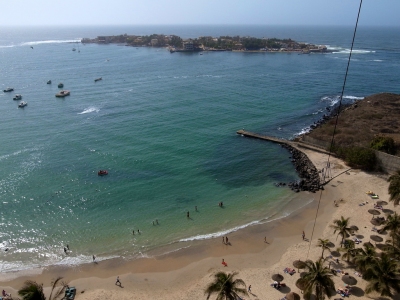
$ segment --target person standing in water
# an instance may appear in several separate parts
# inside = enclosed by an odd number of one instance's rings
[[[188,210],[187,213],[187,218],[190,218],[190,214]]]

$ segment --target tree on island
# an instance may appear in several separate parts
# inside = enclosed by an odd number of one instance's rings
[[[43,290],[43,284],[39,284],[35,281],[27,280],[22,288],[18,290],[18,294],[22,297],[22,300],[46,300]],[[52,286],[50,295],[48,300],[54,300],[58,298],[64,294],[65,290],[68,286],[66,282],[61,281],[62,277],[58,277],[53,281],[51,283]],[[54,294],[53,296],[53,292],[55,292]]]
[[[242,279],[232,279],[239,273],[235,272],[228,274],[223,272],[219,272],[214,275],[214,282],[210,283],[205,290],[205,294],[207,294],[207,299],[209,299],[212,294],[217,293],[217,300],[221,300],[225,299],[228,300],[232,300],[239,299],[239,294],[248,295],[246,288],[246,285]],[[244,285],[244,288],[239,287]]]
[[[305,261],[305,268],[306,270],[302,278],[300,278],[296,281],[296,285],[302,286],[304,289],[304,299],[308,300],[312,298],[312,295],[314,292],[316,300],[323,300],[325,295],[330,298],[335,292],[335,288],[334,283],[331,277],[335,274],[333,274],[334,271],[323,265],[324,261],[321,257],[318,261],[314,262],[310,260]]]
[[[392,201],[396,207],[400,202],[400,170],[397,170],[396,174],[393,175],[389,177],[388,182],[389,180],[389,184],[388,191],[390,195],[390,197],[389,201]]]
[[[352,230],[349,225],[349,219],[351,218],[346,218],[346,219],[342,216],[341,215],[341,219],[336,219],[332,222],[335,224],[329,226],[334,229],[334,233],[338,232],[338,237],[339,235],[342,237],[341,244],[341,248],[343,245],[343,240],[348,237],[349,237]]]

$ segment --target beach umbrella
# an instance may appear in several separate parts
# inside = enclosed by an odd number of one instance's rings
[[[349,227],[351,228],[350,229],[353,231],[358,231],[359,229],[357,226],[353,225]]]
[[[388,245],[384,244],[376,244],[376,248],[380,249],[381,250],[386,250],[388,247]]]
[[[373,215],[373,217],[376,215],[380,215],[381,214],[378,210],[374,209],[369,209],[368,212]]]
[[[388,202],[381,200],[379,202],[378,200],[376,204],[379,205],[383,206],[388,204]]]
[[[363,244],[365,245],[363,246],[368,246],[374,248],[374,246],[371,242],[367,242]]]
[[[383,240],[383,238],[377,235],[372,235],[371,234],[370,239],[376,242],[382,242]]]
[[[297,293],[291,292],[286,295],[286,300],[300,300],[300,296]]]
[[[383,209],[382,211],[386,214],[392,214],[395,212],[393,210],[389,209]]]
[[[304,281],[300,280],[297,280],[295,284],[297,288],[298,288],[302,291],[304,290],[306,286],[306,282],[303,280]]]
[[[283,281],[284,277],[280,274],[273,274],[272,277],[273,280],[279,282]]]
[[[293,265],[295,268],[302,269],[305,267],[305,262],[304,262],[300,260],[295,260],[293,263]]]
[[[374,218],[376,219],[373,219],[370,221],[371,223],[372,224],[376,226],[377,226],[381,225],[383,221],[379,220],[381,219]]]
[[[347,284],[349,285],[353,285],[357,284],[357,279],[350,275],[345,275],[343,276],[342,277],[342,281]]]

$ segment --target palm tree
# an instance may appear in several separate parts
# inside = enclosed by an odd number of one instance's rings
[[[39,284],[35,281],[27,280],[22,288],[18,290],[18,294],[22,297],[22,300],[46,300],[43,290],[43,284]],[[67,283],[61,281],[62,277],[58,277],[53,281],[51,283],[52,287],[50,295],[48,300],[54,300],[61,296],[64,292],[66,287],[67,287]],[[56,290],[55,294],[52,293]]]
[[[390,183],[388,189],[388,191],[390,195],[390,201],[394,201],[393,202],[396,207],[399,204],[400,200],[400,170],[398,170],[395,174],[389,177],[388,180]]]
[[[317,246],[322,248],[322,251],[321,258],[323,258],[324,251],[327,249],[329,249],[328,244],[329,246],[330,242],[329,239],[322,239],[320,238],[319,237]]]
[[[388,215],[388,216],[384,224],[384,227],[380,229],[380,233],[386,230],[392,231],[391,232],[392,237],[393,245],[396,239],[396,232],[400,230],[400,215],[396,214],[398,213],[396,212],[392,215]]]
[[[41,285],[34,281],[29,280],[25,281],[24,285],[19,291],[18,289],[18,293],[22,298],[22,300],[46,300],[46,297],[44,296],[43,289],[43,285]]]
[[[371,265],[376,258],[376,251],[374,247],[370,243],[369,245],[368,243],[363,245],[363,248],[358,248],[355,253],[354,262],[358,268],[362,273],[364,273],[369,265]]]
[[[366,271],[363,275],[363,278],[369,282],[364,291],[368,294],[372,292],[378,292],[382,296],[393,297],[393,291],[400,292],[400,273],[398,269],[398,263],[390,258],[390,256],[383,252],[380,258],[375,259],[371,265],[367,267]]]
[[[386,246],[384,250],[385,250],[387,254],[396,259],[399,259],[400,257],[400,233],[396,231],[392,231],[389,235],[393,238],[391,239],[386,240]]]
[[[316,296],[315,300],[320,300],[324,299],[324,295],[327,295],[329,298],[335,291],[335,287],[332,278],[334,271],[323,265],[324,260],[321,257],[318,261],[314,262],[310,260],[305,261],[305,267],[306,271],[303,277],[297,280],[296,284],[304,286],[304,299],[309,300],[313,292],[314,292]]]
[[[344,248],[338,248],[337,250],[340,252],[344,252],[342,256],[343,259],[347,259],[348,264],[350,262],[350,258],[354,257],[356,251],[355,246],[355,242],[351,240],[345,240],[344,244]]]
[[[341,248],[343,244],[343,240],[348,237],[349,237],[352,230],[349,225],[349,219],[351,218],[346,218],[346,219],[342,216],[341,215],[341,219],[336,219],[332,222],[335,224],[329,226],[332,227],[334,229],[334,233],[338,232],[338,236],[342,236],[341,244]]]
[[[217,300],[235,300],[239,298],[239,294],[248,295],[247,291],[246,289],[246,285],[242,279],[232,279],[239,273],[235,272],[228,274],[224,272],[219,272],[214,275],[215,280],[207,286],[207,287],[204,293],[208,295],[207,300],[213,293],[217,293]],[[245,288],[241,288],[238,286],[244,286]]]

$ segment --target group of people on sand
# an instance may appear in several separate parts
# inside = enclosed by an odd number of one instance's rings
[[[222,239],[224,244],[228,245],[229,244],[229,240],[228,237],[223,237]]]

